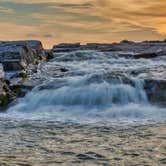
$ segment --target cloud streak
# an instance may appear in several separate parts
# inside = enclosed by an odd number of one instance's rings
[[[26,39],[39,39],[43,41],[46,47],[49,47],[56,42],[74,42],[78,41],[83,42],[112,42],[121,40],[125,38],[131,40],[149,40],[153,39],[156,40],[165,38],[166,34],[166,2],[163,0],[153,0],[149,1],[145,0],[69,0],[28,0],[0,0],[0,32],[1,30],[0,36],[1,40]],[[14,28],[18,28],[19,32],[15,32]]]

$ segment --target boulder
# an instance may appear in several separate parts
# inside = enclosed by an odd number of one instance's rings
[[[106,44],[92,43],[88,43],[85,45],[80,45],[80,43],[61,43],[61,44],[53,46],[53,49],[52,49],[54,53],[63,52],[69,52],[81,50],[92,50],[104,52],[113,51],[118,51],[122,50],[116,47],[112,44]]]
[[[45,50],[46,60],[48,60],[49,62],[49,60],[54,58],[52,49],[47,49]]]
[[[41,43],[40,41],[10,41],[8,42],[0,42],[0,63],[2,63],[5,71],[23,70],[30,64],[34,64],[38,61],[43,57],[45,53]]]
[[[9,86],[4,80],[4,72],[2,64],[0,62],[0,110],[4,107],[9,103],[11,98],[12,98],[12,94],[9,88]]]
[[[45,58],[45,51],[40,41],[35,41],[31,40],[33,41],[7,41],[5,42],[1,41],[0,44],[0,109],[1,109],[8,105],[11,101],[17,97],[23,96],[27,90],[22,85],[24,81],[27,76],[27,72],[41,60]]]
[[[82,45],[79,43],[63,43],[53,46],[53,50],[52,48],[53,53],[65,52],[69,52],[81,50],[92,50],[104,52],[117,51],[121,51],[124,53],[131,53],[134,55],[136,55],[135,58],[151,58],[158,56],[165,55],[166,51],[166,42],[161,41],[151,42],[134,42],[125,40],[119,43],[110,43],[112,44],[106,43],[88,43],[84,45]]]
[[[147,79],[149,80],[145,80],[145,89],[147,93],[149,100],[151,103],[156,104],[162,106],[166,106],[166,80],[161,80]]]
[[[81,43],[60,43],[62,44],[54,45],[52,51],[55,52],[69,52],[79,50],[81,45],[79,44]]]
[[[162,51],[160,52],[147,53],[137,54],[133,56],[137,59],[143,58],[146,59],[153,58],[161,56],[165,56],[166,55],[166,51]]]
[[[118,51],[122,51],[120,50],[122,49],[118,48],[112,44],[106,44],[102,43],[104,44],[100,43],[87,43],[86,45],[82,45],[81,49],[86,50],[94,50],[103,52]]]
[[[4,83],[1,79],[0,81],[0,108],[4,106],[8,103],[8,98],[6,93],[4,89],[3,90]]]

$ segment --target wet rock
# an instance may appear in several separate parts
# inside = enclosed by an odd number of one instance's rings
[[[147,93],[149,99],[151,103],[157,104],[160,105],[166,106],[166,80],[159,80],[147,79],[149,80],[145,80],[145,89]]]
[[[158,161],[162,164],[166,164],[166,158],[162,158],[164,159],[161,159]]]
[[[63,72],[68,72],[69,70],[65,68],[60,68],[60,71]]]
[[[133,86],[134,86],[134,82],[124,73],[116,71],[117,72],[111,72],[105,73],[95,74],[89,77],[89,79],[87,79],[87,83],[91,83],[96,82],[100,83],[104,81],[108,82],[109,83],[115,84],[122,83],[129,84]]]
[[[104,43],[88,43],[85,45],[80,45],[80,43],[64,43],[57,45],[54,46],[52,50],[53,50],[54,53],[63,52],[69,52],[81,50],[92,50],[104,52],[111,52],[115,51],[130,52],[134,53],[136,56],[136,58],[140,58],[143,57],[148,58],[164,55],[166,51],[166,43],[161,41],[161,42],[139,42],[137,43],[124,40],[125,41],[123,41],[119,43],[106,44]]]
[[[5,93],[2,94],[2,92],[0,92],[1,93],[0,96],[0,110],[2,110],[2,108],[6,106],[9,102],[9,98],[7,94]]]
[[[117,51],[121,51],[121,49],[116,47],[114,44],[106,44],[102,43],[104,44],[94,43],[87,43],[86,45],[82,45],[81,49],[86,50],[94,50],[104,52]]]
[[[3,66],[0,62],[0,79],[4,78],[4,71]]]
[[[53,47],[58,48],[76,48],[80,47],[80,43],[63,43],[59,44]]]
[[[24,62],[19,60],[20,59],[15,59],[17,60],[5,60],[1,63],[3,63],[4,70],[7,71],[14,71],[17,70],[15,71],[21,70],[25,70],[27,66],[25,62],[24,64]]]
[[[8,86],[3,79],[4,79],[4,73],[2,65],[0,63],[0,109],[5,106],[9,103],[9,97],[8,90]]]
[[[106,158],[102,155],[92,152],[88,152],[84,154],[78,154],[77,157],[78,159],[83,160],[106,160]]]
[[[115,51],[122,51],[120,50],[122,49],[118,48],[112,44],[106,44],[92,43],[88,43],[85,45],[80,45],[80,43],[67,44],[66,42],[66,44],[62,43],[63,44],[56,45],[54,46],[52,50],[53,50],[54,53],[61,52],[69,52],[83,50],[92,50],[104,52]]]
[[[52,48],[53,52],[69,52],[79,50],[80,46],[80,43],[61,43],[61,44],[53,46],[53,50]]]
[[[34,64],[43,57],[45,53],[41,43],[40,41],[11,41],[9,42],[0,42],[0,62],[3,64],[5,72],[6,71],[23,70],[30,64]]]
[[[54,58],[54,56],[52,50],[48,49],[46,51],[45,49],[46,59],[48,61]]]
[[[61,152],[60,153],[60,154],[65,155],[69,155],[70,156],[75,155],[75,153],[70,151],[63,151]]]
[[[23,84],[23,80],[27,78],[29,70],[31,66],[35,66],[39,61],[45,57],[45,52],[43,48],[42,43],[39,41],[34,41],[30,40],[32,41],[5,41],[0,42],[0,93],[0,107],[4,107],[14,99],[17,97],[24,96],[25,92],[22,88],[21,85],[21,81]]]
[[[12,85],[11,87],[10,85],[10,90],[14,93],[16,97],[21,97],[25,96],[25,95],[27,91],[27,87],[24,87],[20,85]]]
[[[134,56],[136,59],[142,58],[146,58],[146,59],[150,58],[154,58],[158,56],[157,53],[145,53],[143,54],[138,54]]]
[[[153,58],[161,56],[165,56],[166,54],[166,52],[164,51],[160,52],[146,53],[138,54],[134,56],[136,59],[144,58],[145,59]]]
[[[130,152],[124,152],[126,153],[122,154],[126,156],[137,157],[141,155],[137,152],[133,151],[128,151]]]
[[[0,110],[1,110],[8,105],[10,101],[14,98],[14,93],[10,90],[8,85],[2,80],[0,80]]]

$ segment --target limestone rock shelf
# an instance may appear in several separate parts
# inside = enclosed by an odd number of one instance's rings
[[[31,89],[33,80],[30,80],[23,84],[23,80],[27,78],[27,71],[29,71],[29,67],[32,71],[32,73],[36,71],[37,68],[34,68],[43,60],[49,60],[55,57],[60,53],[71,53],[84,50],[90,50],[100,52],[118,52],[118,56],[123,57],[139,59],[151,59],[159,57],[164,57],[166,54],[166,42],[141,42],[137,43],[133,42],[128,42],[124,41],[119,43],[108,44],[96,43],[90,43],[83,45],[79,43],[63,43],[54,45],[52,49],[45,50],[43,47],[41,42],[36,40],[30,40],[26,41],[0,41],[0,102],[0,106],[4,105],[14,98],[21,94],[22,95],[20,88],[24,87],[26,89]],[[161,66],[161,70],[157,73],[159,78],[156,78],[156,74],[152,78],[153,72],[151,73],[142,69],[142,71],[134,71],[130,73],[137,76],[141,79],[143,74],[148,76],[145,78],[143,78],[145,81],[145,89],[147,92],[150,101],[154,103],[160,103],[165,105],[166,97],[166,88],[165,68]],[[62,72],[66,72],[66,69],[63,69]]]
[[[52,49],[54,53],[63,52],[68,52],[80,50],[92,50],[104,52],[113,51],[127,52],[131,52],[138,56],[135,57],[138,58],[149,58],[158,56],[165,55],[166,51],[166,42],[137,42],[139,43],[131,42],[122,42],[118,43],[109,44],[95,43],[90,43],[83,45],[82,45],[79,43],[64,43],[58,44],[53,46],[53,49]]]
[[[13,86],[11,91],[10,87],[12,82],[17,85],[17,83],[26,77],[26,73],[30,65],[34,66],[40,62],[40,60],[47,58],[45,56],[46,54],[41,42],[39,41],[32,40],[30,41],[1,41],[0,44],[0,107],[5,105],[9,103],[10,99],[11,101],[13,97],[18,95],[14,93],[14,96],[13,93]],[[12,81],[13,78],[18,81]],[[18,88],[17,86],[17,90],[18,92]]]

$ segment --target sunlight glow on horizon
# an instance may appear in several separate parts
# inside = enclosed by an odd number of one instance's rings
[[[153,0],[149,1],[145,0],[69,0],[21,0],[0,0],[0,40],[19,40],[32,39],[41,40],[46,48],[51,47],[56,43],[67,42],[79,42],[83,43],[96,42],[102,43],[103,42],[107,43],[119,41],[124,39],[136,41],[149,40],[163,40],[166,36],[166,1],[162,0]]]

